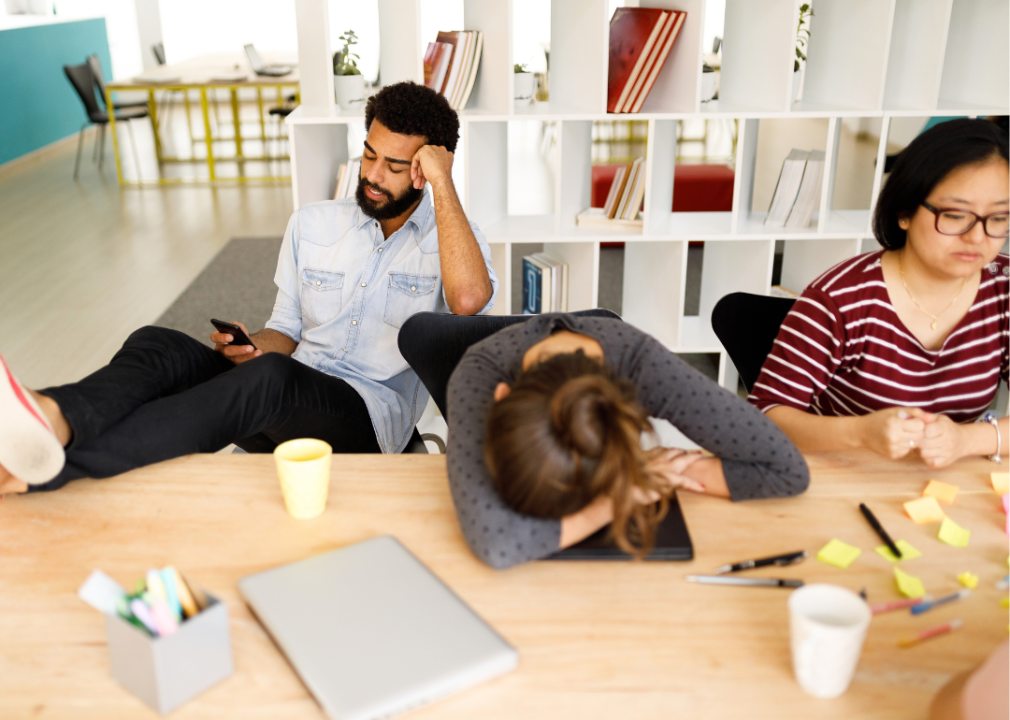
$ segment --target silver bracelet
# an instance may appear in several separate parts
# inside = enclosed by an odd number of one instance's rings
[[[996,432],[997,440],[997,449],[994,455],[989,456],[990,460],[996,463],[1002,464],[1001,451],[1001,436],[997,418],[991,413],[987,413],[983,416],[983,420],[993,426]]]

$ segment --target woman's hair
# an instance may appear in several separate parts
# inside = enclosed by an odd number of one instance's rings
[[[398,134],[424,136],[428,145],[441,146],[454,153],[457,146],[459,130],[458,116],[444,96],[425,86],[408,81],[387,86],[367,100],[365,111],[365,129],[369,130],[373,120],[377,120],[390,131]]]
[[[489,416],[484,458],[494,480],[495,488],[505,503],[518,512],[540,518],[558,519],[581,510],[601,495],[612,499],[614,515],[611,532],[620,548],[640,558],[653,546],[656,527],[667,511],[669,488],[646,470],[646,457],[640,443],[642,431],[652,431],[645,411],[635,400],[635,386],[580,351],[548,358],[520,374],[506,397],[494,404]],[[640,504],[633,495],[636,488],[641,493],[658,492],[661,502]]]
[[[957,119],[943,122],[920,134],[898,155],[892,171],[879,196],[873,215],[873,232],[879,243],[887,250],[898,250],[906,244],[906,231],[899,226],[899,220],[910,218],[939,182],[955,169],[967,165],[979,164],[991,159],[1008,159],[1008,144],[1007,133],[994,123],[986,120]]]

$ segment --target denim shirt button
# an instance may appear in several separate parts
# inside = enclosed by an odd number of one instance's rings
[[[352,326],[356,326],[357,322],[356,320],[352,320],[351,322]]]
[[[416,293],[416,286],[411,286],[411,291],[415,291]]]
[[[318,279],[315,283],[316,286],[321,286],[321,281],[319,280]]]
[[[363,282],[359,285],[362,287],[366,287],[367,283],[365,282]]]

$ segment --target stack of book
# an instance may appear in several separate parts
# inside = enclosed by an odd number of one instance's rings
[[[615,11],[610,24],[608,87],[608,112],[617,113],[639,112],[654,84],[686,19],[687,12],[650,8],[622,7]]]
[[[334,196],[334,200],[340,199],[348,197],[353,197],[356,191],[360,172],[361,158],[358,157],[340,165],[338,172]]]
[[[766,227],[806,228],[810,225],[815,209],[819,206],[824,168],[825,153],[818,150],[808,151],[793,149],[784,161],[765,223]]]
[[[568,312],[568,264],[554,258],[544,253],[536,253],[523,258],[523,295],[522,314],[535,314],[555,312]]]
[[[618,169],[610,189],[604,208],[588,208],[577,215],[576,222],[578,226],[603,227],[620,226],[642,228],[642,222],[638,215],[642,207],[645,189],[645,158],[639,158]]]
[[[466,106],[475,82],[480,60],[483,42],[483,33],[476,31],[456,31],[448,32],[440,31],[437,36],[437,40],[428,44],[423,60],[424,74],[424,84],[446,97],[453,109],[459,111]]]

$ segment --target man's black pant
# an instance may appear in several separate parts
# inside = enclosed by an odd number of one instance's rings
[[[271,452],[281,441],[308,436],[329,442],[335,453],[381,453],[366,405],[358,393],[344,381],[311,368],[283,354],[268,353],[237,366],[218,353],[179,331],[147,326],[133,333],[108,365],[79,382],[40,391],[57,402],[74,433],[66,452],[66,466],[56,478],[31,490],[52,490],[81,477],[101,478],[190,453],[215,452],[233,442],[250,452]]]

